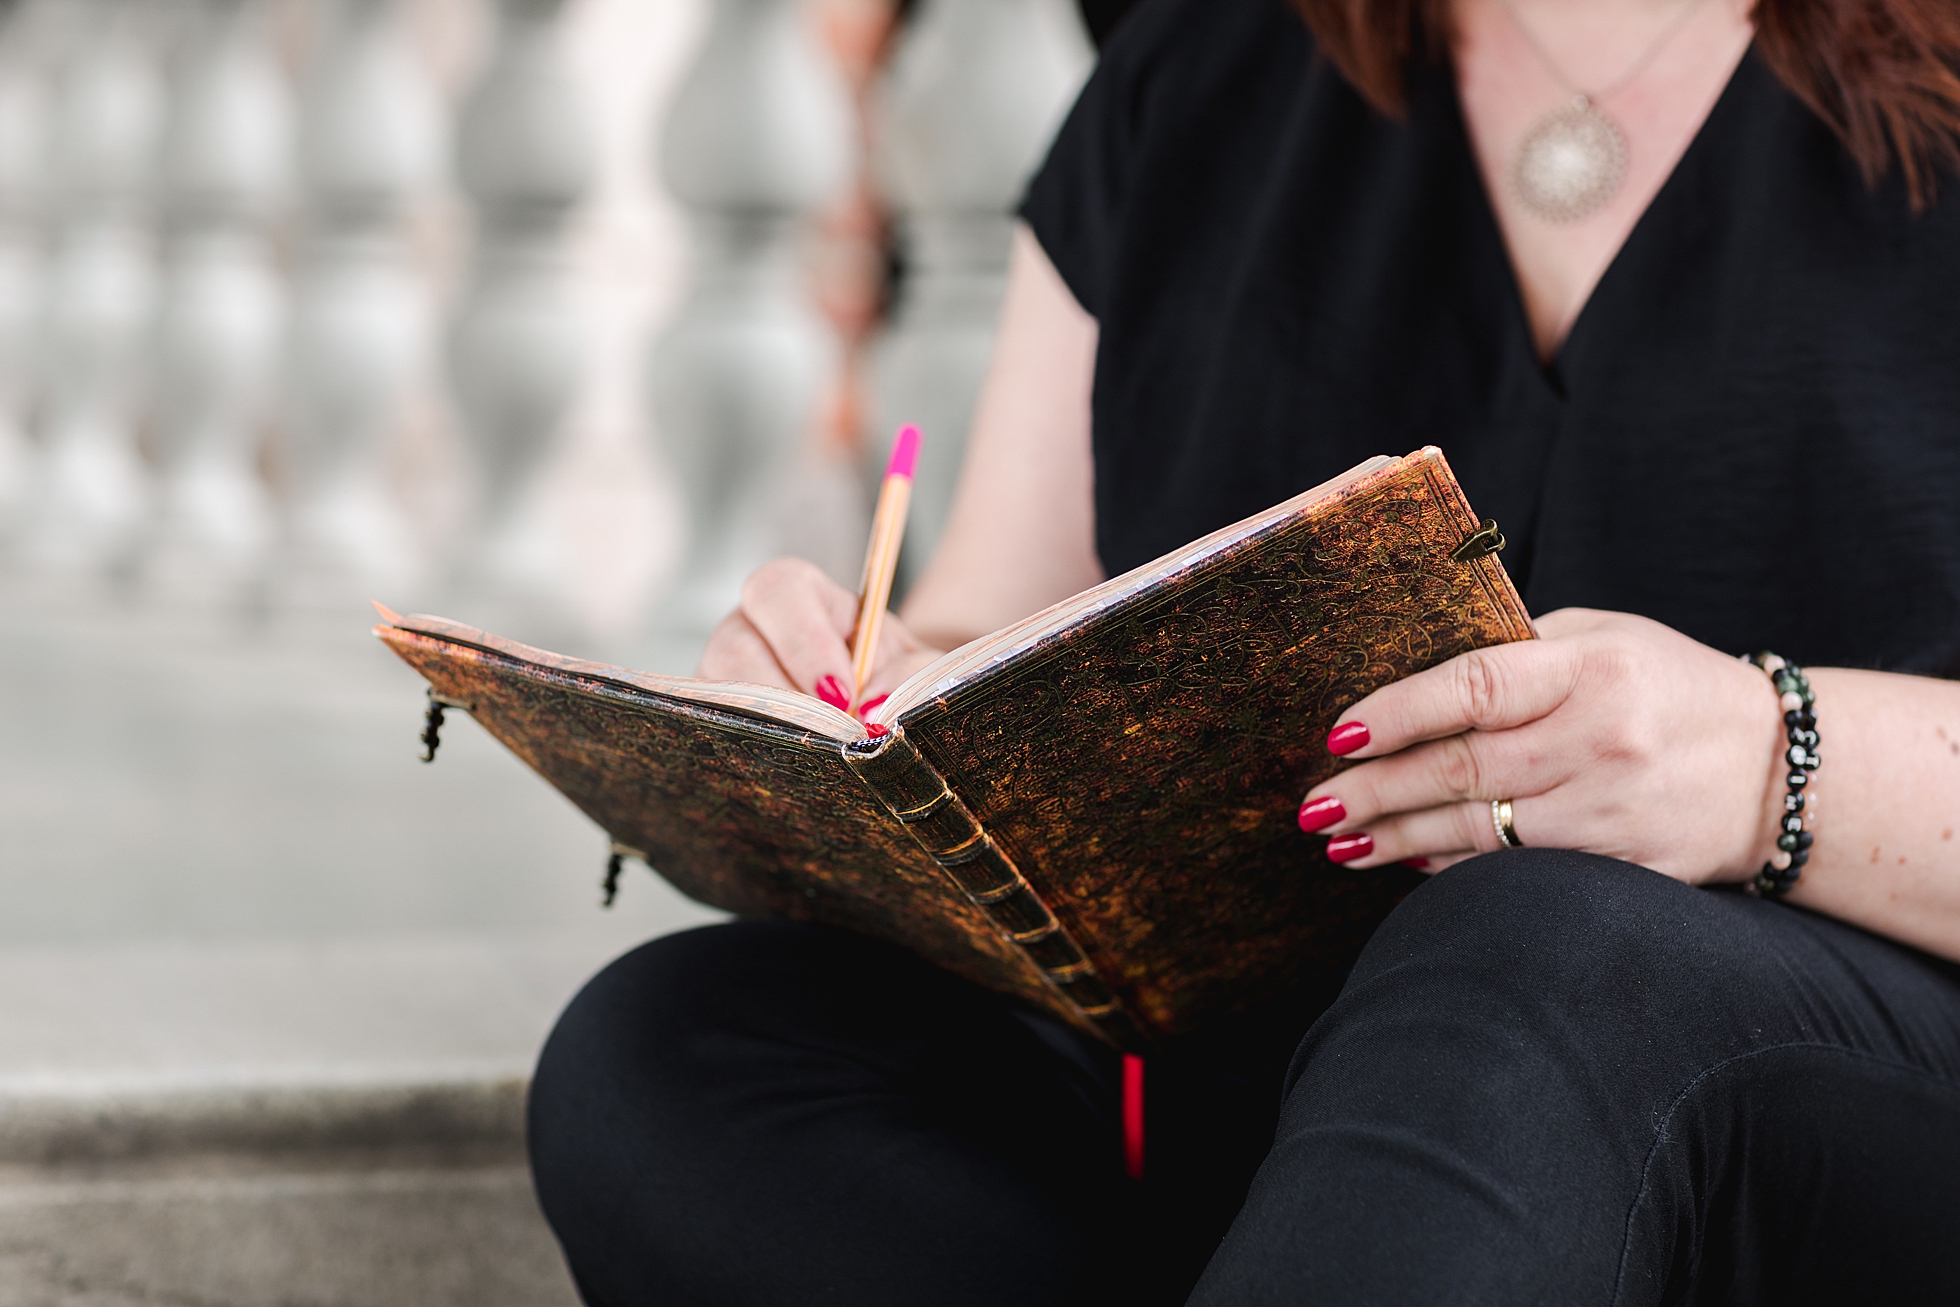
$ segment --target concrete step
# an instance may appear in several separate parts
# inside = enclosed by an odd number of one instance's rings
[[[523,1079],[508,1077],[442,1083],[344,1084],[328,1087],[223,1085],[156,1091],[14,1094],[0,1108],[0,1302],[13,1307],[189,1307],[386,1307],[568,1305],[576,1301],[556,1248],[533,1199],[522,1148]]]
[[[181,1307],[571,1304],[575,1299],[554,1242],[534,1204],[522,1151],[523,1094],[530,1066],[555,1014],[586,975],[633,940],[587,930],[482,938],[408,937],[291,943],[148,943],[0,951],[0,1303],[12,1307],[166,1304]]]
[[[577,1301],[519,1161],[409,1166],[399,1160],[344,1155],[269,1166],[264,1160],[176,1158],[167,1166],[74,1174],[0,1172],[0,1301],[15,1307],[411,1307],[569,1307]]]

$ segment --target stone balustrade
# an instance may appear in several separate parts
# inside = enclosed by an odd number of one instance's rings
[[[593,359],[640,358],[638,434],[681,522],[639,538],[685,545],[638,571],[665,584],[658,622],[698,637],[753,564],[787,548],[848,573],[866,501],[856,464],[874,465],[897,423],[917,420],[929,433],[909,550],[916,567],[941,528],[1002,288],[1009,208],[1091,58],[1071,0],[661,0],[693,10],[694,53],[650,125],[638,193],[685,212],[686,253],[665,314],[636,347],[594,337],[621,326],[584,308],[603,272],[575,258],[582,204],[607,182],[590,101],[562,50],[564,28],[600,0],[16,0],[0,6],[0,571],[85,590],[104,583],[166,602],[271,610],[340,607],[377,592],[492,618],[548,609],[572,573],[614,566],[539,504],[575,452],[583,395],[620,381],[594,375]],[[877,247],[889,229],[905,276],[888,295]]]
[[[921,455],[906,541],[908,575],[914,574],[942,530],[962,461],[966,430],[991,353],[993,332],[1005,285],[1013,205],[1084,77],[1092,56],[1073,5],[1047,0],[922,0],[898,46],[876,104],[877,174],[896,220],[905,273],[889,323],[874,347],[871,411],[880,430],[910,421],[935,434]]]

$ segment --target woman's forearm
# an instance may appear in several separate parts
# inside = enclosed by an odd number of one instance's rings
[[[1822,764],[1811,789],[1817,808],[1811,857],[1789,900],[1953,960],[1960,960],[1960,683],[1903,675],[1842,669],[1807,669],[1816,695]]]
[[[1099,331],[1095,320],[1080,307],[1025,225],[1017,226],[996,348],[974,417],[956,499],[936,553],[904,604],[903,618],[923,640],[948,649],[1019,620],[1102,580],[1094,543],[1090,396]]]

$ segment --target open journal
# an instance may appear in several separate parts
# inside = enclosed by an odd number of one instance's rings
[[[1303,793],[1341,765],[1323,746],[1338,713],[1379,686],[1477,647],[1532,637],[1531,622],[1498,559],[1495,524],[1479,524],[1438,449],[1374,459],[1325,484],[947,655],[913,676],[862,722],[811,697],[767,687],[645,674],[549,654],[435,617],[389,617],[375,632],[424,677],[438,700],[461,707],[629,850],[693,898],[737,913],[822,921],[898,943],[944,967],[1133,1050],[1259,1000],[1306,975],[1343,969],[1416,876],[1402,869],[1350,870],[1329,862],[1294,820]]]

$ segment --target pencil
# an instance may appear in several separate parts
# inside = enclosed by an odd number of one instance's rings
[[[906,425],[896,435],[874,514],[861,585],[860,607],[853,642],[853,686],[849,711],[859,713],[866,681],[872,670],[904,534],[921,436],[916,426]]]

